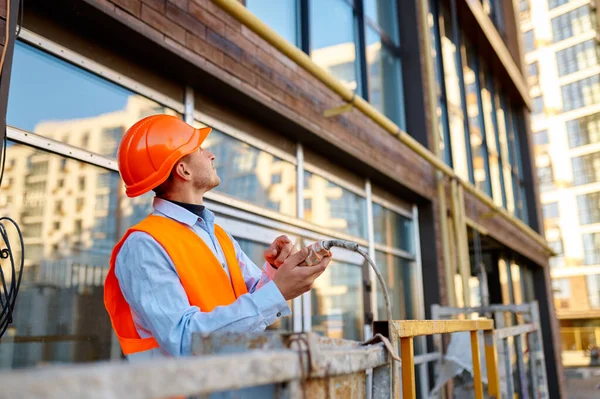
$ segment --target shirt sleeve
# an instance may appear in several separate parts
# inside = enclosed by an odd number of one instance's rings
[[[270,280],[253,291],[241,296],[231,305],[218,307],[209,312],[202,312],[198,307],[190,305],[173,263],[162,246],[149,235],[143,232],[135,232],[128,237],[116,258],[115,271],[122,292],[141,326],[136,323],[136,328],[147,331],[155,338],[162,349],[173,356],[191,355],[191,338],[193,333],[206,333],[222,331],[243,332],[260,332],[279,318],[290,313],[287,303],[274,282]]]
[[[229,236],[233,243],[236,257],[241,269],[243,277],[245,281],[248,292],[254,292],[273,279],[276,269],[272,267],[269,263],[264,262],[262,270],[249,258],[241,248],[238,242],[230,234]]]

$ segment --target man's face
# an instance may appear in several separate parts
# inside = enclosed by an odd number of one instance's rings
[[[191,154],[189,158],[189,165],[192,172],[192,181],[194,188],[208,191],[216,187],[220,184],[220,180],[213,162],[215,158],[214,154],[210,151],[201,147],[197,151]]]

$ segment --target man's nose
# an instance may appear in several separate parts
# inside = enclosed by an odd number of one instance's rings
[[[208,154],[209,158],[211,161],[215,159],[215,156],[213,152],[209,150],[208,149]]]

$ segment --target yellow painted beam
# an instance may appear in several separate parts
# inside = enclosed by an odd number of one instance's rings
[[[477,320],[418,320],[392,321],[393,328],[398,337],[403,338],[427,335],[451,333],[466,331],[489,330],[493,330],[493,321],[488,319],[479,319]]]
[[[488,382],[488,397],[490,398],[500,399],[500,383],[498,371],[496,341],[493,331],[484,331],[484,335],[485,355],[487,372]]]

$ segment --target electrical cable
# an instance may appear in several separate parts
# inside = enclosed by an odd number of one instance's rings
[[[0,235],[5,244],[0,247],[0,339],[13,321],[13,314],[19,289],[21,284],[24,265],[25,248],[22,233],[17,223],[9,217],[0,217]],[[13,226],[18,235],[20,247],[20,262],[16,262],[12,247],[10,242],[8,230],[5,225],[7,222]],[[6,23],[5,39],[4,46],[0,60],[0,75],[3,68],[9,41],[10,11],[11,5],[11,1],[7,0]],[[5,132],[2,142],[2,159],[0,165],[0,187],[1,187],[4,175],[6,159],[7,139],[6,125]],[[16,36],[20,35],[23,18],[23,0],[19,1],[19,9]],[[10,274],[7,276],[5,272],[5,259],[10,263]]]

